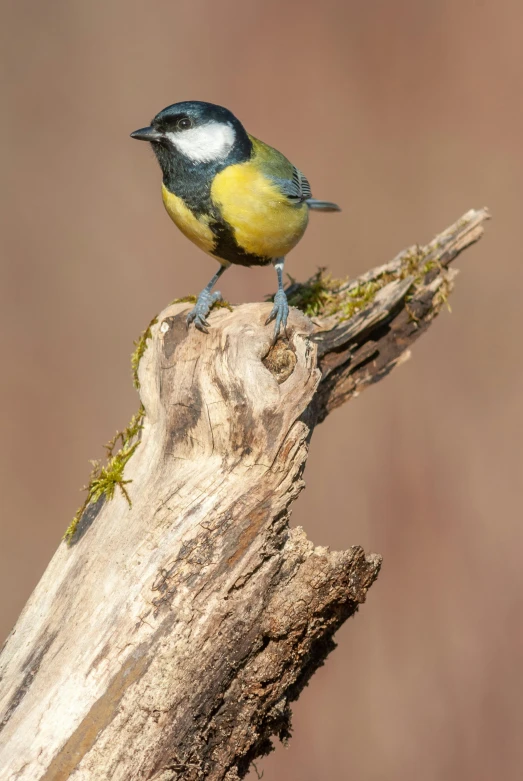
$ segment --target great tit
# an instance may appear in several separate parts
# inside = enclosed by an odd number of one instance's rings
[[[289,308],[283,285],[284,256],[301,240],[308,222],[309,210],[341,211],[336,204],[313,199],[309,183],[305,176],[277,150],[248,134],[238,119],[228,109],[206,102],[188,101],[174,104],[159,112],[149,126],[130,133],[132,138],[150,142],[163,173],[162,196],[166,210],[179,229],[200,248],[221,262],[220,268],[198,297],[196,304],[187,317],[188,326],[192,321],[199,330],[207,332],[207,317],[213,303],[221,298],[221,293],[211,291],[222,273],[232,264],[251,266],[273,264],[277,272],[278,288],[267,324],[275,320],[275,340],[286,326]]]

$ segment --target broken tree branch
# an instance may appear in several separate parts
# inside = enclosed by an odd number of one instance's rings
[[[0,766],[7,781],[64,781],[205,779],[230,781],[244,777],[252,760],[270,750],[272,734],[285,739],[290,733],[290,705],[333,647],[333,633],[360,606],[379,571],[380,557],[355,546],[342,553],[314,547],[301,528],[288,529],[289,507],[303,487],[302,475],[312,428],[332,410],[386,374],[406,357],[412,343],[423,333],[449,296],[455,276],[448,263],[481,236],[487,211],[471,211],[427,246],[410,248],[389,263],[351,282],[334,281],[321,271],[304,285],[291,284],[289,300],[313,317],[291,309],[288,339],[271,346],[272,329],[263,325],[271,304],[251,304],[212,312],[209,336],[185,327],[186,303],[172,304],[157,317],[142,339],[137,359],[142,409],[125,433],[111,443],[108,464],[94,475],[82,513],[55,555],[7,641],[0,657]]]

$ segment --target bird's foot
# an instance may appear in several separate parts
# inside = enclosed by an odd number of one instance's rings
[[[275,319],[274,343],[278,340],[279,333],[282,327],[286,337],[287,337],[287,333],[286,328],[289,311],[289,307],[286,295],[283,289],[279,289],[275,295],[273,308],[269,316],[266,321],[266,326]]]
[[[208,333],[209,322],[206,319],[214,303],[222,300],[222,296],[219,291],[211,292],[205,288],[199,295],[196,303],[194,307],[188,314],[186,320],[188,328],[193,321],[196,328],[204,333]]]

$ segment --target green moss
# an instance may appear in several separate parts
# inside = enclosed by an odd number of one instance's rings
[[[214,309],[218,309],[223,308],[227,309],[232,312],[233,311],[233,307],[228,301],[221,299],[220,300],[213,302],[212,306],[211,307],[211,311]]]
[[[189,295],[184,297],[175,299],[169,303],[172,305],[180,303],[189,303],[196,304],[197,300],[197,296],[193,295]]]
[[[421,268],[421,275],[425,275],[430,271],[434,269],[439,267],[441,268],[440,264],[433,260],[430,260],[423,264]]]
[[[351,288],[350,292],[345,301],[342,302],[339,309],[340,315],[340,322],[344,322],[352,317],[371,303],[374,299],[378,291],[387,284],[382,277],[378,278],[365,283],[360,284],[355,287]]]
[[[147,341],[152,337],[151,329],[157,322],[157,317],[155,317],[149,324],[147,328],[143,331],[138,340],[134,342],[135,349],[131,357],[131,366],[134,386],[137,390],[140,388],[140,384],[138,376],[138,369],[140,361],[144,354],[147,346]]]
[[[305,283],[299,284],[289,275],[289,279],[293,288],[288,297],[289,305],[296,307],[310,317],[321,315],[325,316],[331,309],[335,313],[339,297],[337,293],[344,280],[335,279],[323,268],[319,268],[315,275]],[[270,300],[274,299],[273,295]]]
[[[423,261],[429,252],[416,245],[407,250],[402,255],[399,276],[400,279],[410,276],[417,277],[420,273],[420,268]]]
[[[64,535],[64,539],[69,545],[72,541],[82,516],[88,505],[97,502],[103,495],[108,500],[112,499],[118,487],[131,507],[131,500],[125,486],[132,481],[124,479],[124,468],[140,443],[139,435],[143,427],[143,421],[145,413],[143,406],[141,406],[139,412],[133,417],[125,430],[117,433],[105,446],[107,453],[107,462],[104,466],[98,461],[92,462],[93,466],[88,485],[84,489],[87,493],[84,503],[80,507]],[[119,449],[115,452],[117,445],[120,445]]]
[[[452,310],[448,299],[451,289],[450,283],[447,278],[443,277],[441,284],[436,293],[433,300],[433,305],[435,309],[439,309],[442,305],[446,305],[448,311],[452,314]]]
[[[420,264],[424,257],[424,253],[418,248],[414,248],[406,253],[399,270],[395,273],[385,272],[366,282],[358,283],[344,290],[347,280],[335,279],[322,268],[305,284],[297,285],[294,279],[289,277],[292,286],[296,288],[289,294],[289,304],[298,308],[309,316],[320,316],[327,317],[333,315],[338,315],[340,323],[347,320],[372,303],[378,291],[391,282],[409,276],[423,276],[434,263],[429,261],[421,271]]]
[[[333,278],[324,268],[320,268],[316,274],[306,283],[298,285],[293,278],[289,277],[292,287],[288,299],[290,305],[298,308],[310,317],[319,316],[326,317],[338,314],[340,323],[345,321],[372,302],[377,292],[384,286],[398,277],[396,275],[384,273],[367,282],[359,283],[345,290],[347,280]]]
[[[230,304],[227,300],[219,299],[211,304],[211,310],[216,309],[225,308],[232,312],[234,307]],[[170,305],[181,303],[189,303],[196,304],[197,300],[197,296],[193,295],[190,295],[172,300]]]
[[[402,254],[400,267],[392,272],[385,271],[369,281],[347,286],[347,280],[334,279],[324,268],[320,268],[312,278],[302,285],[289,276],[291,284],[288,296],[289,304],[296,307],[311,317],[320,316],[325,318],[336,314],[339,322],[344,322],[371,304],[379,290],[394,281],[413,277],[413,286],[406,297],[407,301],[411,299],[430,271],[442,268],[438,261],[429,258],[429,250],[414,246]]]

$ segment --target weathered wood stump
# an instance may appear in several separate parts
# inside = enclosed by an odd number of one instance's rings
[[[177,303],[164,310],[148,330],[138,372],[143,410],[122,438],[122,447],[94,477],[80,519],[60,546],[7,641],[0,658],[0,776],[7,781],[123,780],[236,779],[243,777],[253,759],[270,750],[270,737],[289,735],[290,705],[333,647],[333,633],[359,607],[379,571],[380,557],[355,546],[342,553],[312,546],[302,529],[288,529],[289,507],[301,490],[309,440],[315,424],[341,403],[382,377],[407,356],[410,345],[428,326],[450,293],[455,273],[447,267],[460,251],[480,237],[487,212],[472,211],[425,248],[414,247],[356,281],[341,284],[320,273],[304,285],[291,285],[290,298],[314,317],[291,310],[287,339],[271,346],[272,328],[263,326],[271,304],[251,304],[213,311],[208,336],[184,325],[188,304]]]

